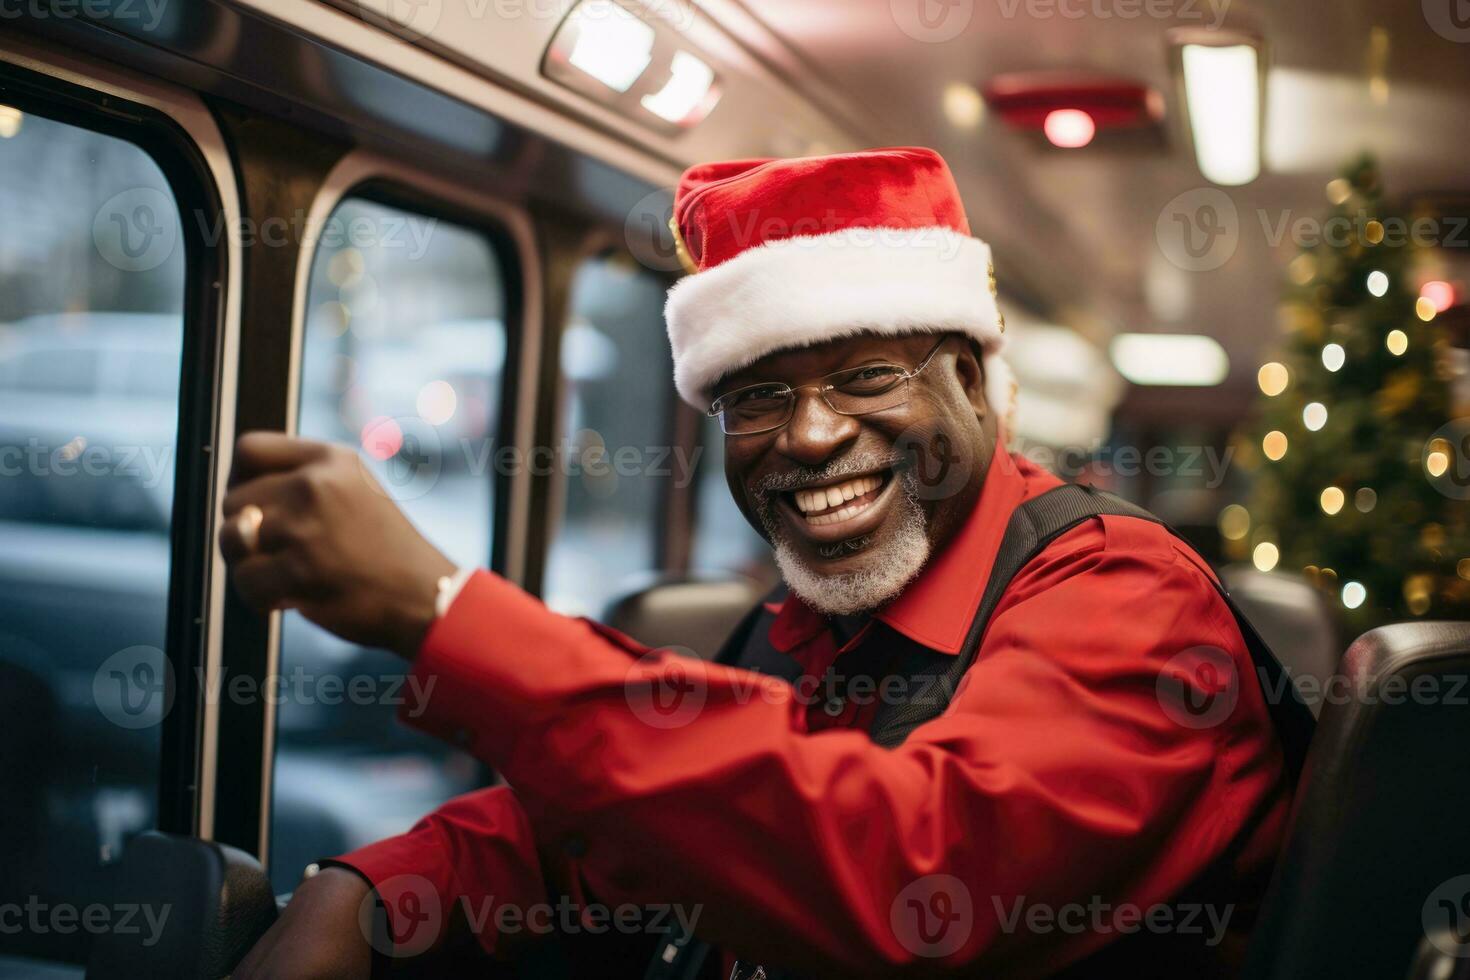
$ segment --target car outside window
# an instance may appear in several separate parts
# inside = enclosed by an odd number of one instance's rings
[[[488,237],[478,230],[355,196],[338,205],[324,229],[309,279],[300,396],[300,435],[355,447],[382,487],[437,546],[459,565],[490,565],[494,479],[492,450],[506,360],[506,290],[501,265]],[[307,864],[406,830],[433,807],[480,784],[484,775],[474,759],[400,723],[398,715],[421,715],[429,692],[417,688],[396,655],[346,644],[292,612],[283,619],[271,831],[271,877],[278,891],[293,889]]]
[[[138,144],[2,105],[8,124],[0,136],[0,705],[5,727],[0,752],[0,908],[82,909],[105,895],[103,869],[135,834],[157,826],[162,721],[171,706],[166,641],[171,564],[171,526],[184,328],[185,262],[179,206],[163,171]],[[76,962],[86,955],[85,935],[13,922],[0,930],[0,977],[81,975],[55,961]],[[143,389],[109,388],[106,367],[130,356],[152,380]]]
[[[657,545],[665,497],[677,481],[690,479],[698,455],[670,445],[673,409],[672,366],[662,313],[668,283],[620,252],[586,259],[574,278],[569,317],[561,341],[561,393],[558,441],[550,455],[562,506],[549,553],[543,592],[549,606],[565,613],[598,617],[610,601],[642,585],[660,569]]]

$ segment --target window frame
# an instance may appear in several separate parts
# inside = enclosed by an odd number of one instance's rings
[[[541,362],[546,367],[541,381],[546,437],[538,444],[553,445],[565,434],[563,387],[565,380],[560,367],[561,341],[572,320],[571,291],[578,272],[586,264],[618,253],[629,255],[628,246],[601,227],[584,228],[566,222],[559,216],[544,216],[543,221],[553,226],[568,243],[558,306],[550,313],[556,317],[554,325],[548,321]],[[655,575],[680,576],[689,573],[695,514],[693,486],[677,487],[670,480],[661,487],[654,512],[665,519],[656,522],[650,547],[656,564],[649,571]],[[566,480],[554,473],[541,477],[543,510],[537,523],[537,543],[524,587],[542,597],[551,551],[565,521]],[[661,437],[667,445],[689,454],[697,446],[699,415],[681,401],[669,377],[664,400]],[[648,268],[646,272],[670,288],[677,277]]]
[[[206,775],[212,771],[213,743],[204,693],[217,668],[220,647],[215,614],[223,599],[223,565],[215,550],[216,492],[226,476],[228,451],[220,452],[220,434],[230,432],[233,380],[228,367],[237,354],[239,293],[233,272],[240,259],[229,237],[209,243],[202,222],[189,220],[190,214],[219,215],[225,222],[239,219],[233,172],[224,141],[207,110],[194,94],[38,42],[18,40],[0,53],[0,101],[61,123],[125,141],[146,154],[162,172],[179,209],[185,258],[182,351],[177,401],[176,465],[170,521],[165,653],[174,673],[174,703],[160,726],[160,768],[157,792],[157,829],[186,835],[204,832]]]
[[[304,226],[320,229],[344,200],[359,198],[439,219],[483,235],[501,269],[505,294],[506,363],[495,445],[530,443],[534,422],[535,379],[539,370],[541,319],[539,289],[540,263],[533,226],[527,212],[512,202],[370,150],[353,149],[336,162],[316,190]],[[495,474],[492,521],[491,568],[514,582],[522,580],[527,542],[525,513],[531,497],[527,473]],[[231,814],[230,838],[251,848],[263,865],[269,867],[277,738],[277,707],[268,699],[257,707],[262,734],[260,774],[254,821]],[[319,243],[312,241],[298,251],[293,289],[285,432],[299,434],[308,292]],[[266,674],[279,672],[281,665],[281,613],[271,615],[266,655]]]

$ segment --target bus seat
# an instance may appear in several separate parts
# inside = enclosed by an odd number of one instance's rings
[[[651,647],[671,647],[691,650],[702,659],[712,659],[741,619],[765,594],[766,590],[754,581],[743,578],[665,578],[648,587],[628,595],[610,604],[601,621]]]
[[[145,910],[134,917],[135,930],[111,930],[97,937],[88,960],[85,980],[130,980],[137,977],[213,980],[226,977],[277,917],[277,904],[269,881],[255,858],[231,847],[193,838],[148,832],[131,839],[120,861],[109,870],[112,901]]]
[[[1315,694],[1322,691],[1337,667],[1341,646],[1336,622],[1320,592],[1299,576],[1276,572],[1262,572],[1249,565],[1232,565],[1220,570],[1222,583],[1250,622],[1297,682],[1304,699],[1314,714],[1320,715],[1322,699]]]
[[[1244,976],[1257,980],[1305,977],[1407,977],[1425,933],[1448,927],[1460,945],[1450,952],[1470,956],[1470,764],[1466,735],[1470,732],[1470,623],[1428,622],[1392,625],[1364,633],[1343,656],[1336,682],[1326,698],[1298,791],[1285,843],[1256,926]]]

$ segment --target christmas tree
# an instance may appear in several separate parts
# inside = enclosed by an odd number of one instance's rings
[[[1470,617],[1470,478],[1469,406],[1458,405],[1453,373],[1464,369],[1438,316],[1452,300],[1448,283],[1424,284],[1427,250],[1411,229],[1428,229],[1422,214],[1398,215],[1385,208],[1379,170],[1366,156],[1326,186],[1332,211],[1291,262],[1279,315],[1283,338],[1278,352],[1260,368],[1261,418],[1238,447],[1255,472],[1249,508],[1228,508],[1220,523],[1228,551],[1252,559],[1257,567],[1302,573],[1324,592],[1354,635],[1379,624],[1419,618]]]

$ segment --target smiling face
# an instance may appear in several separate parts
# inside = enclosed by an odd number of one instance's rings
[[[716,396],[757,384],[780,381],[798,390],[792,417],[783,427],[768,432],[725,436],[726,472],[732,494],[749,521],[772,543],[785,581],[808,604],[831,615],[873,610],[895,597],[963,521],[977,501],[996,442],[996,422],[984,399],[983,371],[970,345],[960,337],[949,337],[923,372],[908,382],[908,399],[870,414],[846,415],[833,410],[814,387],[825,375],[883,363],[916,368],[941,337],[933,333],[899,337],[860,336],[772,354],[721,380]]]

